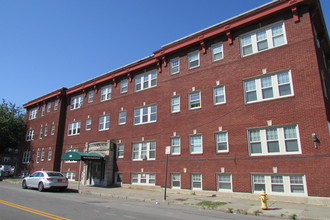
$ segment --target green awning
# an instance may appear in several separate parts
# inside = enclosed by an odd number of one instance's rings
[[[102,160],[105,158],[101,155],[96,153],[76,152],[67,152],[61,156],[61,160],[73,160],[77,161],[84,160]]]

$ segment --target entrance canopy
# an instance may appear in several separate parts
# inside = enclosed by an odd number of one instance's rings
[[[78,161],[83,160],[102,160],[105,158],[101,155],[96,153],[76,152],[67,152],[61,156],[61,160],[73,160]]]

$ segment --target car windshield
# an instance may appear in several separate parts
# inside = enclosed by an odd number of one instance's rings
[[[49,172],[48,174],[47,172],[48,176],[53,177],[62,177],[64,176],[60,173],[56,172]]]

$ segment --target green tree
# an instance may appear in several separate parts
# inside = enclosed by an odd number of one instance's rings
[[[16,153],[21,145],[22,140],[24,140],[24,136],[25,126],[24,119],[25,115],[22,107],[17,106],[11,102],[7,102],[3,99],[0,105],[0,154],[9,153],[16,151]]]

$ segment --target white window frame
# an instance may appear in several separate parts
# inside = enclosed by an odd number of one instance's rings
[[[123,125],[126,124],[126,113],[127,115],[126,111],[120,111],[118,117],[118,123],[119,125]]]
[[[27,164],[31,162],[31,160],[32,152],[30,151],[25,151],[23,154],[22,160],[22,164]]]
[[[55,125],[56,124],[52,123],[51,128],[51,135],[54,135],[55,133]]]
[[[240,44],[241,56],[243,57],[247,56],[261,52],[278,47],[282,46],[287,44],[286,33],[284,22],[283,21],[281,22],[275,23],[265,27],[255,30],[252,31],[246,34],[240,36]],[[259,42],[267,42],[267,48],[258,50],[258,34],[264,32],[266,38],[262,38]],[[283,27],[282,28],[282,34],[276,35],[273,36],[273,28],[274,28],[279,26]],[[273,40],[282,35],[283,35],[283,43],[279,45],[275,45]],[[251,52],[252,53],[244,54],[244,47],[249,47],[251,48]],[[248,39],[249,37],[249,40],[244,42],[244,39]]]
[[[76,176],[76,172],[69,171],[67,172],[63,172],[64,176],[67,178],[68,178],[69,181],[75,181],[76,179],[75,180]]]
[[[171,97],[171,113],[181,112],[180,111],[180,96],[179,95]]]
[[[110,114],[104,114],[106,115],[99,116],[99,119],[98,130],[101,131],[109,130],[110,128]]]
[[[188,104],[189,110],[198,109],[202,107],[201,98],[201,92],[199,91],[195,91],[188,94],[189,98],[188,96],[189,106]],[[195,98],[192,96],[196,94],[198,94],[198,99]],[[197,105],[199,106],[194,106]]]
[[[44,116],[45,114],[46,108],[46,104],[43,104],[41,108],[41,116]]]
[[[152,70],[147,72],[136,76],[135,79],[135,90],[136,92],[151,88],[156,87],[157,85],[157,72],[156,70]]]
[[[100,100],[101,102],[106,101],[111,99],[112,95],[112,85],[108,85],[103,87],[102,86],[101,91]]]
[[[191,189],[194,190],[201,190],[203,189],[202,180],[202,174],[200,173],[192,173],[191,176]],[[194,187],[194,183],[200,183],[200,187]]]
[[[156,141],[145,141],[143,142],[136,142],[132,144],[132,160],[134,161],[151,160],[155,160],[156,158]],[[154,157],[151,156],[154,155]]]
[[[252,174],[251,178],[252,180],[252,192],[258,194],[262,191],[260,190],[264,190],[270,195],[287,195],[301,197],[299,196],[304,197],[308,196],[306,178],[307,177],[303,174],[278,174],[272,173],[274,174]],[[292,186],[296,186],[303,187],[303,192],[293,192],[293,190]],[[256,189],[255,185],[259,184],[262,187],[257,187],[260,189]],[[277,186],[279,190],[282,187],[283,190],[280,191],[275,188]],[[296,181],[299,180],[299,182]]]
[[[177,57],[170,60],[170,74],[172,75],[176,74],[180,72],[180,59],[181,58]]]
[[[181,153],[181,138],[178,136],[174,136],[176,137],[171,137],[170,142],[171,150],[171,154],[174,155],[180,155]],[[176,152],[175,149],[178,149]]]
[[[88,103],[92,103],[94,100],[94,90],[92,90],[88,92]]]
[[[190,154],[202,154],[203,152],[203,139],[201,134],[193,134],[195,135],[190,135],[189,138],[189,142]],[[200,137],[200,144],[196,143],[195,142],[194,138],[197,138]],[[194,148],[198,146],[199,144],[200,146],[200,150],[198,151],[197,152]]]
[[[34,140],[34,129],[29,129],[28,131],[27,129],[26,137],[26,141],[30,141]]]
[[[280,71],[275,73],[267,74],[265,74],[261,76],[255,78],[244,80],[244,92],[245,102],[246,104],[264,101],[282,98],[290,97],[294,96],[294,92],[292,79],[291,72],[290,70],[283,70],[285,71]],[[291,93],[287,94],[281,95],[281,90],[280,88],[285,86],[285,87],[289,86],[290,88]],[[263,97],[263,91],[267,91],[265,90],[271,90],[272,92],[273,97]],[[280,75],[284,75],[285,74],[287,75],[286,80],[288,80],[283,83],[279,82],[280,78],[279,79]],[[263,79],[269,79],[269,77],[271,85],[263,85]],[[254,95],[256,99],[254,100],[249,101],[248,98],[248,94],[254,94]],[[255,85],[251,87],[250,89],[248,85],[250,83]]]
[[[171,188],[174,189],[181,189],[181,174],[179,173],[171,173]],[[176,183],[178,184],[173,184]]]
[[[212,61],[215,62],[220,60],[224,58],[223,48],[223,44],[220,42],[218,43],[216,43],[211,46],[212,54]],[[217,58],[218,53],[219,54],[221,54],[220,57],[221,58]],[[220,48],[218,52],[217,49],[219,48]]]
[[[156,174],[154,173],[131,173],[131,184],[134,185],[155,185],[156,183]],[[145,182],[142,181],[145,180]]]
[[[151,105],[135,108],[134,111],[134,125],[139,125],[144,124],[153,123],[157,121],[157,107],[156,103]]]
[[[77,95],[79,96],[75,96],[71,98],[70,105],[70,110],[74,110],[82,107],[83,103],[83,95]]]
[[[50,101],[47,105],[47,112],[50,112],[52,103]]]
[[[43,131],[43,125],[41,125],[39,132],[39,139],[42,139],[43,137],[43,133],[44,129]]]
[[[279,155],[302,154],[301,147],[299,131],[299,128],[297,124],[289,124],[291,125],[279,126],[273,126],[258,128],[252,128],[247,130],[248,134],[248,142],[249,152],[250,156],[260,156]],[[298,150],[296,151],[286,151],[286,143],[291,141],[296,141]],[[285,138],[285,130],[290,128],[295,128],[295,132],[296,138]],[[276,143],[277,141],[279,152],[269,152],[269,148],[273,146],[268,144]],[[258,146],[260,145],[261,152],[254,153],[252,149],[252,145]],[[271,132],[272,130],[276,132],[276,137],[267,136],[267,131]],[[256,135],[252,135],[253,131]]]
[[[219,85],[221,86],[217,86],[213,88],[213,99],[214,105],[226,104],[224,103],[226,103],[226,99],[225,86],[223,85]],[[223,95],[223,101],[217,102],[217,97],[222,97]],[[218,92],[216,91],[220,90],[220,94],[218,94]]]
[[[29,113],[29,120],[31,120],[37,118],[38,111],[38,107],[34,107],[36,108],[31,109]]]
[[[88,118],[87,117],[86,122],[85,130],[88,131],[92,129],[92,118]]]
[[[81,121],[75,121],[68,124],[68,136],[70,136],[79,135],[80,133],[81,125]]]
[[[54,111],[58,109],[59,100],[55,100],[54,103]]]
[[[188,63],[187,61],[188,65],[188,69],[191,69],[196,68],[200,66],[200,54],[198,49],[197,51],[195,51],[188,53],[187,57]],[[191,65],[195,62],[197,61],[197,64],[193,65]],[[197,56],[197,57],[194,56],[198,55]]]
[[[128,92],[128,79],[125,79],[121,81],[120,92],[120,93],[124,93]]]
[[[40,161],[44,161],[45,156],[45,152],[44,148],[42,148],[41,153]]]
[[[49,147],[48,150],[47,160],[50,161],[51,161],[52,157],[52,149],[53,148]]]
[[[223,132],[219,132],[215,133],[215,138],[216,148],[216,152],[219,153],[224,153],[229,152],[228,134],[228,132],[223,131],[221,131]],[[220,150],[219,147],[220,144],[223,145],[225,144],[226,145],[226,149]],[[224,139],[219,140],[219,135],[225,135],[225,140],[222,140]]]
[[[38,148],[36,155],[36,163],[39,163],[40,161],[40,148]]]
[[[45,137],[48,136],[48,127],[47,123],[44,127],[44,135]]]
[[[217,174],[217,187],[218,191],[223,192],[230,192],[234,191],[232,189],[232,175],[228,173],[221,173]],[[226,185],[230,184],[230,188],[223,188],[222,189],[221,184],[225,184]],[[220,178],[223,177],[221,176],[226,177],[226,179],[225,180]],[[229,181],[227,178],[229,176]]]
[[[120,143],[122,144],[117,144],[117,156],[116,154],[117,158],[124,158],[124,144]]]

